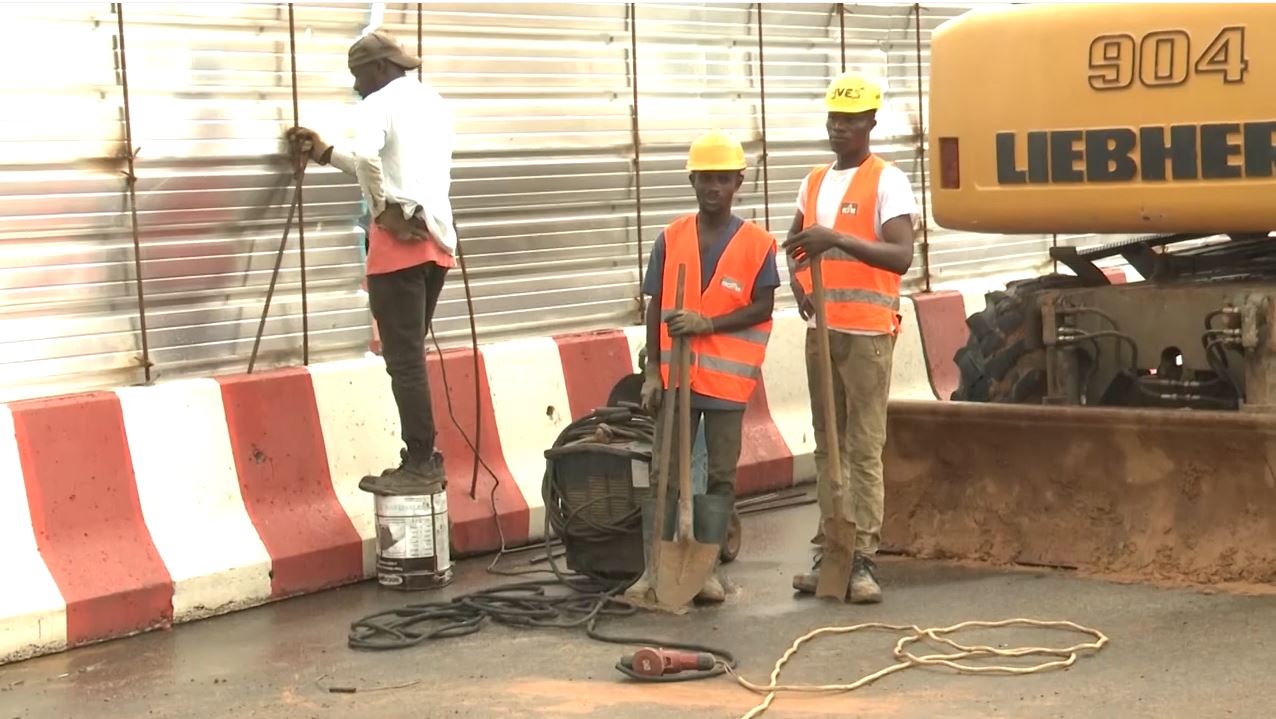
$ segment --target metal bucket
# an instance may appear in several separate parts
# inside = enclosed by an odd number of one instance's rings
[[[377,536],[377,551],[376,564],[378,580],[382,586],[403,591],[415,591],[441,588],[452,582],[453,574],[450,558],[449,531],[446,491],[441,488],[436,492],[420,495],[374,495]]]

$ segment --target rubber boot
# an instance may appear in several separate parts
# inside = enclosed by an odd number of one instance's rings
[[[624,594],[625,598],[638,605],[653,605],[656,601],[653,585],[654,581],[650,561],[652,553],[656,505],[656,498],[648,498],[642,502],[641,508],[642,524],[642,539],[644,562],[644,570],[637,580],[627,588]],[[673,540],[677,514],[667,510],[665,521],[664,534],[666,540]]]
[[[708,495],[699,495],[694,497],[693,506],[693,529],[696,541],[709,544],[725,545],[734,508],[734,498],[730,496]],[[697,601],[713,603],[719,603],[725,600],[725,588],[718,572],[719,561],[715,561],[714,566],[696,597]]]

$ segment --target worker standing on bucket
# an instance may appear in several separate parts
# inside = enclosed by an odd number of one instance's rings
[[[668,225],[654,243],[643,290],[651,299],[646,316],[648,356],[642,393],[643,408],[654,415],[670,382],[673,336],[689,338],[692,357],[690,372],[692,436],[703,417],[707,452],[708,478],[707,495],[696,499],[696,507],[714,510],[695,514],[696,535],[724,539],[734,506],[736,473],[741,450],[743,413],[758,381],[771,328],[775,289],[780,285],[774,237],[763,228],[732,213],[732,202],[743,181],[746,162],[742,144],[716,130],[697,137],[690,148],[687,166],[699,208],[697,213],[684,215]],[[722,602],[726,593],[715,566],[696,598],[701,601]],[[679,266],[685,264],[688,287],[683,311],[675,311],[675,291]],[[642,600],[652,588],[653,578],[646,572],[625,594],[632,599]],[[676,482],[671,481],[666,504],[671,513],[678,497]],[[676,432],[669,437],[656,436],[655,442],[676,444]]]
[[[370,307],[379,329],[383,355],[398,410],[406,449],[401,451],[401,464],[378,475],[365,476],[358,486],[366,491],[384,494],[421,494],[446,482],[442,458],[435,448],[436,433],[425,361],[425,341],[448,270],[455,266],[456,239],[449,196],[454,130],[451,109],[438,93],[406,73],[422,64],[420,59],[405,51],[393,37],[379,29],[357,40],[348,51],[348,68],[355,79],[354,88],[362,99],[357,108],[354,138],[349,148],[336,148],[322,140],[315,131],[300,127],[289,129],[289,140],[310,147],[310,157],[319,164],[330,164],[357,178],[371,217],[366,271]]]
[[[884,511],[883,456],[893,351],[900,324],[900,280],[912,264],[917,204],[907,175],[871,152],[869,141],[881,103],[881,86],[856,73],[845,73],[833,79],[826,92],[827,134],[837,161],[811,170],[799,188],[796,213],[784,246],[789,258],[793,292],[808,326],[806,342],[807,371],[812,407],[821,520],[834,514],[834,496],[843,498],[842,516],[855,521],[856,533],[849,595],[853,603],[878,603],[882,598],[873,559],[878,549]],[[833,395],[842,468],[825,475],[826,446],[812,303],[812,275],[807,259],[821,255],[833,377]],[[794,577],[793,587],[802,593],[814,593],[819,580],[820,553],[811,572]],[[819,531],[812,541],[822,545],[824,538]],[[839,493],[827,482],[842,482]]]

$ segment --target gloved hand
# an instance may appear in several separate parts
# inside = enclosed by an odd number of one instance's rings
[[[681,336],[707,334],[714,332],[712,321],[707,317],[698,313],[686,310],[673,312],[667,321],[669,331],[671,336]]]
[[[659,410],[664,390],[663,382],[658,365],[654,366],[648,365],[644,373],[644,381],[641,391],[641,406],[644,412],[654,416]]]

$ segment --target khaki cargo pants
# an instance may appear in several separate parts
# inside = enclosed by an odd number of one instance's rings
[[[887,411],[895,337],[890,335],[855,335],[829,330],[829,337],[833,374],[833,389],[842,468],[832,479],[841,484],[844,516],[853,519],[857,528],[855,550],[872,557],[878,550],[884,511],[883,452],[886,441]],[[815,330],[808,329],[806,340],[806,359],[816,447],[814,454],[817,473],[817,490],[822,519],[834,513],[834,492],[824,472],[827,458],[823,408],[817,360],[818,344]]]

